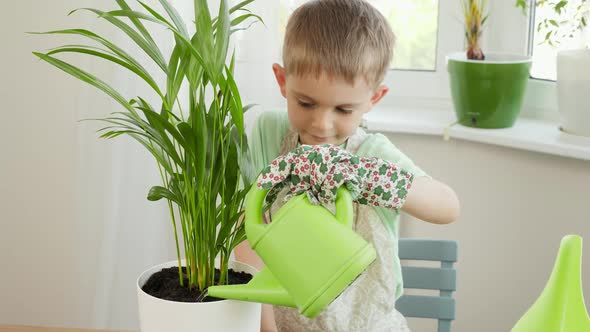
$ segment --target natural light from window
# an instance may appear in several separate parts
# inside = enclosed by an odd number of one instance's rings
[[[397,38],[392,65],[392,69],[407,70],[434,71],[436,67],[437,34],[438,28],[439,0],[367,0],[373,5],[388,19]],[[288,16],[294,10],[307,0],[282,0],[282,12],[280,24],[281,34],[283,36]]]
[[[571,26],[564,21],[573,14],[567,9],[575,8],[582,3],[582,0],[570,0],[561,16],[557,14],[551,6],[537,6],[534,10],[535,18],[531,30],[533,34],[532,54],[533,60],[531,71],[531,76],[535,78],[549,80],[556,80],[556,58],[558,50],[579,49],[584,48],[590,45],[590,32],[587,28],[586,31],[575,30],[570,36]],[[549,31],[545,27],[545,23],[558,33],[551,38],[554,45],[544,42]],[[556,31],[553,22],[561,26]]]

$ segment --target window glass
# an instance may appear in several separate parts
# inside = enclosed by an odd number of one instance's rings
[[[533,62],[531,70],[531,76],[539,79],[556,80],[556,60],[557,52],[561,50],[585,48],[590,44],[590,34],[588,28],[581,30],[576,28],[581,21],[580,15],[586,11],[590,11],[590,2],[586,0],[568,0],[566,6],[561,8],[561,14],[557,13],[552,1],[546,1],[543,5],[539,5],[533,8],[534,18],[531,23],[532,42],[531,46],[532,52]],[[588,14],[586,14],[585,20],[587,20]],[[590,22],[586,22],[589,26]]]
[[[369,0],[368,2],[375,6],[389,21],[396,36],[396,43],[392,65],[392,69],[411,70],[421,70],[432,71],[436,69],[436,56],[439,8],[437,0]],[[281,34],[283,36],[289,14],[307,0],[281,0],[280,23]]]

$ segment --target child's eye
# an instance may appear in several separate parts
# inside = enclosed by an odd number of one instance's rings
[[[310,103],[302,101],[301,102],[299,99],[298,104],[301,106],[305,108],[310,108],[314,106],[312,103]]]
[[[340,113],[347,114],[349,114],[353,112],[353,110],[348,109],[344,109],[339,107],[335,109]]]

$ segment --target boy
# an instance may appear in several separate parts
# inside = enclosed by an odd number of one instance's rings
[[[376,157],[394,162],[415,176],[402,211],[428,222],[442,224],[453,222],[459,215],[459,204],[453,189],[429,177],[381,134],[365,134],[359,127],[362,117],[387,94],[388,88],[381,83],[388,69],[393,51],[394,36],[385,18],[372,6],[361,0],[314,0],[301,5],[288,20],[283,50],[283,67],[275,63],[272,68],[281,93],[287,99],[287,113],[275,112],[263,113],[257,120],[250,139],[251,159],[254,176],[275,158],[292,150],[300,144],[336,144],[359,156]],[[308,319],[292,308],[263,306],[262,331],[298,331],[408,331],[405,320],[395,309],[394,305],[402,290],[401,270],[397,250],[399,211],[355,204],[355,231],[373,244],[377,251],[377,259],[365,272],[316,318]],[[263,264],[245,241],[236,248],[236,259],[261,268]],[[271,215],[279,208],[283,200],[279,197],[271,209]]]

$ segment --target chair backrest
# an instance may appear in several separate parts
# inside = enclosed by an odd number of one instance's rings
[[[450,332],[451,321],[455,319],[455,301],[451,294],[456,290],[456,271],[452,264],[457,261],[458,251],[458,245],[456,241],[412,238],[404,238],[399,240],[399,260],[441,261],[441,267],[419,267],[402,265],[403,280],[405,289],[418,289],[439,290],[439,296],[414,295],[403,295],[396,302],[396,308],[406,317],[430,318],[438,320],[438,332]]]

